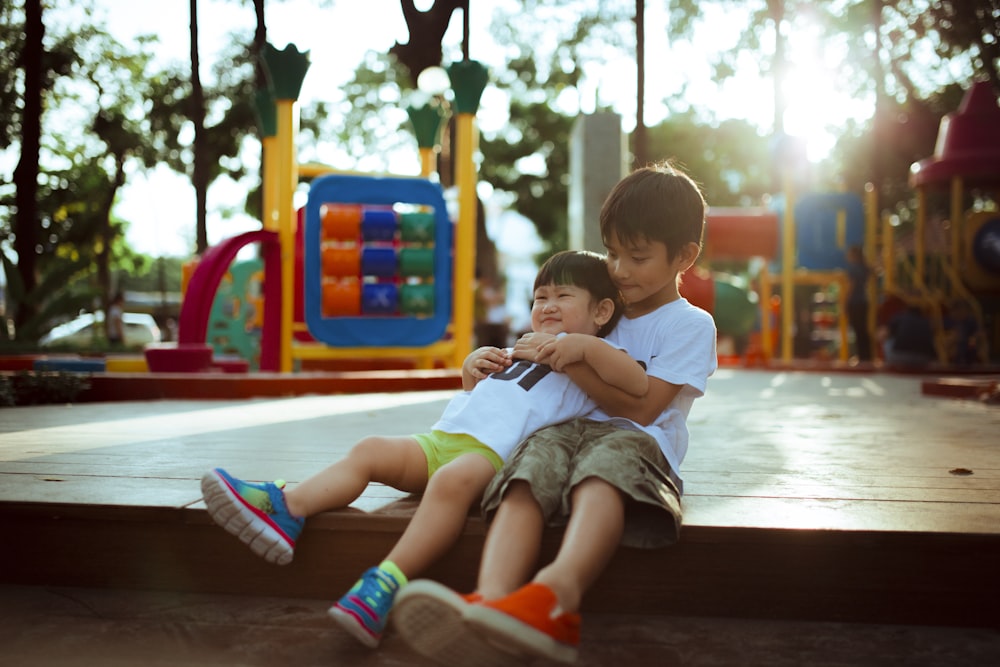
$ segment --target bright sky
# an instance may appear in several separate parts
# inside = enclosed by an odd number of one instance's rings
[[[280,49],[291,43],[310,54],[310,68],[303,85],[300,102],[339,99],[339,88],[348,81],[367,50],[385,52],[396,42],[408,39],[398,0],[337,1],[332,8],[321,8],[311,0],[286,0],[267,4],[268,40]],[[662,120],[666,111],[658,101],[684,88],[693,104],[712,108],[719,118],[744,118],[766,129],[771,125],[773,97],[770,80],[761,74],[758,62],[743,62],[746,72],[720,86],[711,80],[708,61],[701,50],[716,51],[732,45],[746,22],[740,17],[719,14],[711,17],[692,44],[670,45],[655,36],[663,33],[662,3],[647,3],[647,46],[646,121],[649,126]],[[133,223],[127,237],[135,249],[149,254],[188,256],[194,245],[194,192],[189,180],[162,167],[150,173],[132,175],[115,213]],[[785,118],[789,133],[811,136],[810,151],[814,158],[822,157],[833,141],[821,128],[849,116],[864,119],[866,111],[863,100],[848,108],[848,99],[831,104],[828,87],[838,54],[811,53],[807,35],[796,52],[798,94]],[[157,50],[165,59],[187,62],[189,46],[187,3],[175,2],[175,10],[167,12],[136,12],[134,0],[97,0],[98,11],[107,10],[108,30],[126,44],[137,34],[156,33],[162,45]],[[603,68],[589,68],[581,99],[575,101],[583,112],[593,111],[595,97],[621,112],[626,132],[635,125],[635,62],[609,60]],[[253,31],[255,17],[249,4],[230,0],[199,0],[200,46],[205,76],[215,55],[234,30]],[[220,180],[209,191],[208,243],[213,244],[242,231],[259,228],[259,222],[239,215],[225,220],[219,211],[240,209],[245,195],[242,186]],[[493,7],[520,6],[516,0],[472,1],[470,56],[494,68],[502,64],[502,55],[492,44],[488,28]],[[484,133],[502,125],[506,116],[506,100],[494,89],[486,88],[477,124]],[[446,62],[460,57],[461,20],[457,12],[444,39]],[[419,169],[415,151],[411,170]]]

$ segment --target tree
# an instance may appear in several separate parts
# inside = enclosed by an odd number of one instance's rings
[[[8,304],[13,313],[17,338],[29,340],[38,336],[56,319],[110,299],[113,266],[129,253],[123,243],[124,223],[110,217],[116,194],[126,180],[129,165],[150,166],[160,159],[156,144],[162,135],[145,117],[147,90],[158,77],[149,73],[149,52],[131,55],[105,33],[89,25],[82,25],[46,40],[51,46],[41,59],[40,107],[48,113],[31,112],[31,105],[5,107],[3,127],[15,130],[3,135],[5,150],[20,150],[16,193],[12,196],[0,189],[0,251],[13,248],[13,254],[3,253],[8,286]],[[29,90],[27,80],[38,76],[24,68],[3,68],[4,95],[16,88],[19,74],[25,91]],[[22,183],[27,164],[36,171],[30,183]],[[30,129],[16,134],[17,128],[28,128],[37,123],[37,140]],[[16,34],[19,22],[10,23]]]
[[[15,314],[14,323],[16,328],[29,322],[38,310],[38,305],[26,296],[33,294],[37,285],[36,264],[38,237],[37,185],[41,134],[42,102],[45,86],[43,9],[40,0],[26,0],[25,7],[24,35],[19,63],[24,73],[23,112],[21,116],[21,155],[14,173],[16,215],[14,249],[18,256],[17,271],[20,284],[19,289],[23,298]]]
[[[440,66],[443,61],[442,41],[455,10],[461,9],[465,15],[466,22],[469,8],[469,0],[434,0],[428,9],[420,10],[416,8],[414,0],[400,0],[401,6],[408,32],[408,40],[405,44],[397,42],[389,51],[406,70],[409,77],[409,87],[415,88],[419,74],[428,68]],[[467,44],[462,49],[466,59],[468,56]]]

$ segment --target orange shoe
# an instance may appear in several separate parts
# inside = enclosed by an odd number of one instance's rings
[[[398,635],[416,652],[445,667],[457,665],[475,665],[479,667],[506,667],[523,665],[516,655],[493,644],[483,637],[465,627],[464,610],[482,600],[481,596],[475,593],[461,595],[437,582],[429,580],[417,580],[403,587],[395,600],[390,618]]]
[[[506,597],[467,606],[463,612],[466,624],[489,638],[495,643],[512,646],[517,651],[565,663],[575,662],[578,654],[581,618],[578,613],[561,613],[553,615],[558,605],[554,592],[546,586],[536,583],[530,583]]]

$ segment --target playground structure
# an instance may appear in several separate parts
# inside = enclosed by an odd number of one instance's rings
[[[918,195],[913,228],[904,236],[899,233],[898,221],[887,215],[879,217],[877,195],[870,186],[862,198],[852,193],[806,193],[799,197],[787,186],[780,208],[709,209],[703,257],[707,262],[760,259],[760,269],[754,277],[758,299],[748,299],[743,287],[703,272],[686,276],[682,290],[688,298],[715,314],[720,335],[750,335],[750,355],[765,362],[805,356],[796,338],[805,334],[807,347],[834,348],[839,362],[850,358],[850,338],[846,316],[848,284],[846,250],[852,246],[860,246],[869,264],[881,267],[868,278],[869,326],[873,332],[892,312],[893,304],[916,306],[926,313],[933,326],[938,363],[948,364],[955,340],[948,320],[956,308],[966,310],[975,321],[977,363],[990,364],[990,350],[1000,347],[1000,212],[1000,110],[989,82],[976,82],[968,91],[958,111],[942,119],[935,155],[912,166],[911,181]],[[753,320],[747,316],[750,303],[757,314]]]
[[[178,346],[153,346],[146,354],[150,370],[205,370],[214,364],[212,347],[205,342],[211,323],[221,319],[233,338],[241,325],[239,307],[255,300],[253,322],[260,331],[259,370],[289,372],[305,360],[408,360],[420,368],[459,366],[471,347],[475,233],[474,118],[486,79],[484,68],[470,60],[449,67],[456,99],[458,218],[452,225],[439,186],[428,179],[441,116],[438,108],[409,109],[422,159],[419,178],[324,174],[324,168],[297,164],[294,145],[297,123],[295,103],[308,63],[291,45],[285,52],[267,51],[268,68],[279,71],[271,104],[277,112],[276,131],[264,134],[265,229],[231,238],[204,254],[190,280],[181,314]],[[918,195],[914,231],[902,239],[890,216],[879,220],[877,196],[871,187],[863,199],[852,193],[797,193],[787,186],[779,208],[709,209],[703,258],[709,261],[757,261],[757,273],[745,281],[694,269],[685,276],[682,294],[714,314],[721,335],[744,339],[747,357],[765,363],[802,356],[801,337],[807,335],[805,355],[819,345],[825,358],[847,362],[851,353],[845,303],[847,294],[846,249],[860,245],[869,263],[881,264],[881,274],[869,278],[870,329],[876,328],[881,303],[888,299],[921,307],[932,318],[939,361],[947,363],[950,346],[947,317],[957,302],[967,306],[983,335],[977,352],[980,363],[989,363],[989,347],[997,348],[997,297],[1000,287],[1000,223],[995,205],[1000,174],[1000,110],[988,84],[977,83],[970,89],[959,111],[943,119],[935,155],[913,166],[912,182]],[[263,276],[261,297],[236,297],[231,316],[212,315],[212,301],[238,249],[250,243],[260,243]],[[300,175],[314,176],[307,205],[293,225],[292,195]],[[950,195],[947,223],[932,214],[942,189]],[[947,243],[932,242],[930,219],[948,230]]]
[[[295,215],[293,197],[300,176],[294,144],[298,122],[296,102],[309,60],[292,45],[280,52],[268,45],[264,59],[272,80],[272,96],[257,100],[264,134],[264,229],[228,239],[201,256],[187,282],[176,345],[150,346],[145,355],[150,371],[205,371],[217,365],[209,338],[215,297],[239,249],[251,243],[261,245],[263,298],[244,297],[243,301],[256,301],[255,323],[261,324],[259,370],[291,372],[301,360],[334,359],[407,359],[426,369],[437,363],[457,368],[471,349],[476,205],[474,155],[477,140],[474,118],[488,76],[483,65],[471,60],[460,61],[447,68],[455,95],[457,218],[453,226],[439,185],[428,179],[441,114],[437,106],[410,110],[421,154],[421,177],[402,177],[319,174],[315,168],[304,215]],[[233,326],[244,323],[236,306]],[[245,333],[229,329],[232,337]]]

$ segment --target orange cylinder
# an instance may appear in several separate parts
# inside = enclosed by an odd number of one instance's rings
[[[361,314],[361,287],[358,281],[337,281],[330,280],[322,282],[322,308],[324,316],[328,317],[347,316],[356,316]]]
[[[324,239],[331,240],[355,240],[359,237],[363,211],[361,205],[355,204],[347,204],[327,203],[322,206],[321,214],[323,235]]]
[[[360,275],[361,265],[361,253],[358,247],[323,247],[321,255],[323,276],[340,278],[345,277],[355,277]]]

